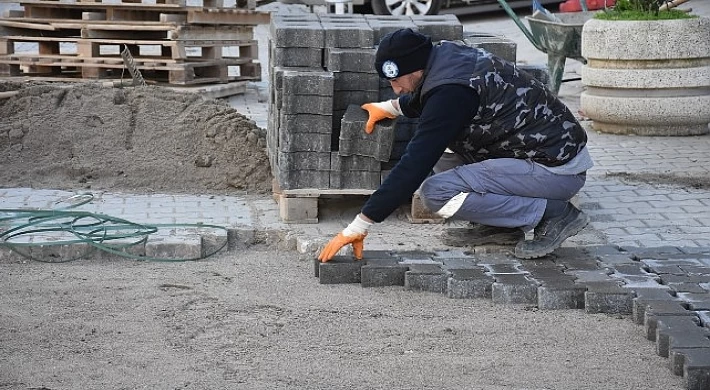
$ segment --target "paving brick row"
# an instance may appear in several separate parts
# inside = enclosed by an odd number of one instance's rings
[[[370,48],[376,44],[374,30],[367,23],[364,19],[362,21],[346,22],[339,23],[335,22],[327,22],[321,21],[323,27],[325,31],[325,47],[350,48]]]
[[[696,312],[687,309],[681,301],[675,300],[636,300],[634,303],[634,311],[633,316],[636,323],[640,316],[642,320],[641,324],[644,325],[647,340],[656,341],[656,330],[658,321],[666,317],[692,317],[694,320],[698,317]]]
[[[352,188],[376,190],[381,184],[382,180],[380,171],[375,172],[367,171],[355,171],[351,172],[343,171],[330,171],[329,176],[329,188],[338,189],[350,189]]]
[[[629,314],[633,312],[633,302],[634,294],[631,290],[623,288],[619,283],[608,282],[586,283],[587,289],[585,293],[585,312],[590,313]]]
[[[687,307],[683,305],[683,301],[678,298],[673,291],[656,289],[647,289],[643,290],[635,290],[636,297],[633,299],[632,316],[632,321],[638,325],[643,325],[645,320],[645,313],[648,306],[657,304],[662,305],[677,305],[681,306],[687,310]]]
[[[656,323],[656,351],[659,356],[668,357],[671,350],[679,348],[710,348],[710,329],[700,326],[696,317],[684,316],[673,317],[672,316],[659,317]]]
[[[287,153],[300,152],[325,151],[330,150],[332,141],[330,132],[326,134],[320,133],[292,133],[283,131],[279,133],[279,152]]]
[[[524,274],[528,274],[529,272],[520,269],[520,263],[516,264],[485,264],[484,266],[492,276],[501,275]]]
[[[332,115],[301,114],[293,114],[281,113],[280,122],[280,128],[289,135],[300,133],[312,134],[311,133],[331,135],[331,129],[333,120]]]
[[[377,73],[352,72],[344,71],[339,71],[337,72],[333,72],[334,80],[335,78],[334,87],[335,95],[341,95],[337,92],[367,91],[369,95],[364,95],[369,98],[374,96],[376,101],[380,101],[379,92],[379,77]],[[334,103],[334,108],[337,109],[338,104]]]
[[[324,65],[327,70],[334,72],[354,72],[374,75],[378,74],[374,68],[376,48],[344,48],[330,47],[325,50],[324,57],[325,55]],[[379,86],[379,77],[376,78]]]
[[[489,52],[494,53],[498,56],[512,63],[516,63],[517,55],[517,44],[513,41],[504,37],[486,33],[464,32],[463,40],[468,46],[480,48]]]
[[[480,268],[448,268],[450,275],[447,282],[447,297],[454,299],[492,298],[492,286],[495,280],[493,277]]]
[[[677,375],[682,375],[689,388],[702,389],[708,382],[710,369],[710,293],[679,292],[670,286],[656,282],[665,277],[677,284],[692,283],[699,286],[705,275],[656,274],[649,271],[655,267],[660,270],[661,264],[648,261],[621,264],[620,269],[626,272],[624,278],[614,277],[615,268],[571,270],[565,267],[566,262],[588,265],[588,261],[579,262],[584,256],[525,261],[521,261],[508,255],[477,253],[470,251],[440,252],[412,251],[406,252],[388,251],[372,252],[366,251],[364,261],[342,260],[332,264],[317,264],[316,269],[320,273],[321,283],[361,283],[363,287],[401,286],[406,290],[444,294],[451,299],[490,299],[497,304],[517,304],[534,305],[543,310],[583,309],[587,312],[630,315],[632,321],[642,327],[645,338],[655,342],[657,355],[669,358],[669,368]],[[685,264],[703,264],[696,259],[691,261],[671,260],[667,261]],[[324,274],[323,270],[333,271],[339,268],[345,275]],[[612,252],[604,256],[615,256]]]
[[[335,82],[335,78],[332,72],[320,71],[309,69],[308,71],[298,70],[285,70],[282,76],[282,83],[283,93],[287,95],[305,95],[328,96],[333,96]]]
[[[458,257],[444,258],[434,257],[433,260],[442,262],[444,267],[449,270],[467,270],[465,269],[477,270],[485,272],[485,269],[481,266],[477,264],[476,258],[472,257]]]
[[[431,36],[433,41],[446,40],[461,40],[463,37],[463,26],[458,21],[457,17],[452,14],[447,14],[443,15],[413,15],[409,17],[416,26],[418,31],[423,34]]]
[[[435,264],[408,264],[408,270],[405,274],[405,289],[410,290],[431,292],[444,294],[447,292],[449,273],[439,265]]]
[[[322,14],[300,15],[285,15],[275,14],[269,27],[269,68],[274,69],[269,97],[269,111],[278,111],[275,115],[270,112],[267,124],[267,147],[272,169],[282,189],[310,188],[367,189],[377,188],[377,175],[361,173],[351,177],[334,171],[327,174],[325,168],[295,168],[279,165],[278,152],[340,151],[342,155],[365,155],[361,151],[376,151],[375,157],[384,162],[395,161],[401,158],[417,122],[401,123],[403,140],[383,144],[382,140],[359,140],[343,135],[343,120],[348,106],[394,98],[394,93],[387,83],[380,80],[373,66],[376,47],[383,35],[397,29],[409,27],[431,36],[433,41],[464,39],[463,27],[455,15],[384,16],[351,14],[345,15]],[[331,116],[330,145],[326,136],[293,136],[290,129],[298,129],[303,133],[320,133],[324,126],[318,126],[318,131],[303,131],[309,125],[293,123],[299,120],[294,116],[304,114]],[[513,42],[500,37],[486,35],[485,39],[470,36],[470,46],[479,47],[514,61],[511,55],[515,51]],[[279,70],[285,68],[311,68],[313,74],[301,77]],[[321,79],[311,80],[320,72],[327,71]],[[386,174],[386,169],[381,169],[379,183]],[[331,75],[334,80],[330,94],[328,90]],[[282,121],[284,115],[290,115],[287,122]]]
[[[675,348],[670,351],[669,362],[669,366],[674,375],[683,376],[685,388],[689,390],[701,390],[710,388],[710,348]]]
[[[296,67],[309,67],[322,69],[323,63],[323,48],[305,47],[271,47],[269,60],[273,66]]]
[[[587,290],[586,286],[574,283],[572,280],[566,279],[548,280],[537,288],[537,307],[543,310],[578,309],[585,309],[585,294]]]
[[[675,294],[688,305],[689,309],[696,311],[710,310],[710,293],[706,293],[679,292]]]
[[[380,161],[388,161],[390,156],[394,135],[394,125],[395,121],[389,120],[384,120],[377,123],[373,132],[369,134],[364,131],[368,116],[367,112],[357,105],[349,105],[342,120],[339,142],[340,146],[339,153],[342,156],[353,156],[351,155],[373,157]]]
[[[354,105],[359,107],[365,103],[377,101],[379,100],[379,91],[375,90],[339,90],[334,92],[332,106],[332,110],[348,110],[350,105]]]

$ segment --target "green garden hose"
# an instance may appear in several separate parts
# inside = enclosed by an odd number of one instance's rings
[[[141,224],[108,215],[75,210],[79,206],[89,203],[94,199],[92,194],[80,194],[67,199],[77,201],[66,207],[46,210],[28,209],[0,209],[0,248],[8,248],[26,258],[42,262],[65,262],[87,257],[95,249],[122,257],[147,261],[170,262],[201,260],[215,254],[227,246],[227,227],[200,223],[194,224]],[[207,229],[224,232],[224,239],[200,256],[188,258],[162,258],[146,256],[133,249],[145,245],[151,235],[156,233],[161,229],[192,228]],[[62,255],[58,257],[56,250],[47,255],[44,248],[73,248],[73,251],[64,250]],[[51,239],[46,235],[52,235]]]

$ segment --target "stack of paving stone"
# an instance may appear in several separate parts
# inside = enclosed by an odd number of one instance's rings
[[[455,299],[487,298],[498,304],[523,304],[536,306],[540,309],[583,309],[587,312],[629,315],[636,324],[643,326],[643,334],[648,340],[656,342],[656,354],[668,358],[669,367],[675,375],[683,376],[687,390],[710,389],[710,248],[622,248],[610,246],[580,248],[562,248],[544,259],[521,261],[496,248],[478,248],[484,253],[473,253],[460,251],[414,252],[364,251],[363,260],[356,261],[350,257],[339,256],[324,264],[314,259],[315,274],[322,284],[359,283],[364,287],[401,286],[408,290],[439,293]]]
[[[382,181],[382,164],[393,160],[392,140],[399,142],[398,159],[413,130],[413,126],[399,132],[407,135],[394,137],[393,122],[379,123],[371,136],[363,133],[366,114],[359,106],[365,103],[384,100],[395,96],[388,84],[380,80],[373,66],[377,42],[387,33],[407,26],[431,36],[433,40],[462,40],[463,27],[454,15],[402,17],[366,15],[300,14],[274,14],[271,19],[269,49],[271,86],[267,132],[267,143],[271,166],[281,190],[304,189],[376,189]]]
[[[433,41],[446,40],[462,40],[469,46],[482,48],[515,63],[516,44],[510,40],[490,34],[464,33],[461,23],[452,15],[398,17],[392,16],[364,15],[274,14],[271,19],[269,48],[270,56],[270,73],[269,118],[267,128],[267,143],[271,166],[280,190],[317,189],[341,189],[374,190],[401,157],[417,126],[417,119],[400,118],[394,123],[380,123],[371,135],[363,134],[363,111],[358,107],[364,103],[391,99],[396,97],[388,82],[380,80],[374,68],[376,45],[384,35],[401,28],[412,28],[432,37]]]

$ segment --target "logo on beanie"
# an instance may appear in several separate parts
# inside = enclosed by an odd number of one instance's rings
[[[382,69],[382,73],[388,78],[395,78],[397,77],[399,73],[399,69],[397,65],[397,64],[390,60],[383,62]]]

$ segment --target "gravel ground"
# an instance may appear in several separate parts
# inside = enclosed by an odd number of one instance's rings
[[[577,310],[539,311],[531,307],[493,305],[490,300],[454,300],[438,294],[409,292],[400,287],[367,289],[357,285],[320,285],[314,276],[311,261],[299,261],[294,253],[250,249],[239,253],[229,252],[200,262],[178,263],[84,260],[61,264],[4,261],[0,267],[0,389],[251,389],[591,389],[682,389],[681,378],[671,375],[666,360],[654,354],[654,344],[642,338],[642,329],[628,318],[586,314]]]

